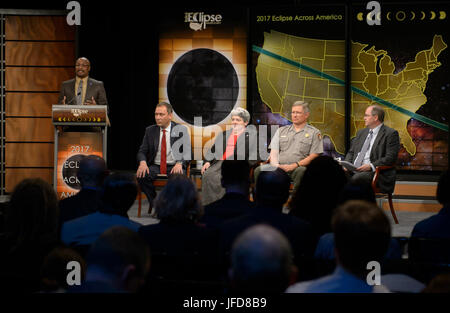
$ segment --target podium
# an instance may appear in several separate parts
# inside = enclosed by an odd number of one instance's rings
[[[109,120],[107,114],[107,106],[101,105],[52,105],[52,120],[54,127],[54,165],[53,182],[54,188],[58,195],[58,199],[63,199],[77,193],[81,188],[77,175],[79,164],[84,155],[98,155],[106,160],[107,144],[107,129],[109,125]]]

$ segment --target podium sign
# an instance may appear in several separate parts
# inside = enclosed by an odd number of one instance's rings
[[[94,105],[89,106],[85,105],[81,106],[69,105],[53,105],[52,110],[53,123],[55,127],[54,186],[59,199],[64,199],[77,193],[81,188],[77,175],[79,164],[84,155],[96,155],[106,159],[106,143],[107,125],[108,119],[106,106]]]

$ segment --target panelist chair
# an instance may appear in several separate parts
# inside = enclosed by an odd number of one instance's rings
[[[380,196],[383,198],[387,198],[388,200],[390,210],[393,218],[395,222],[395,224],[399,224],[393,205],[392,197],[392,193],[383,193],[377,185],[377,182],[379,178],[380,173],[383,171],[394,168],[394,167],[395,166],[392,165],[388,166],[377,166],[375,170],[375,174],[372,181],[372,187],[374,192],[376,196]]]
[[[168,175],[166,174],[158,174],[157,178],[153,183],[156,189],[157,187],[162,188],[167,184],[168,180]],[[137,193],[138,201],[138,212],[137,216],[141,218],[142,200],[142,191],[139,185],[140,184],[137,184],[138,188],[138,195]],[[186,173],[187,177],[190,177],[190,171],[191,163],[189,162],[186,169]]]

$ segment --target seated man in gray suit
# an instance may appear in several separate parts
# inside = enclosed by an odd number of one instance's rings
[[[89,77],[90,67],[90,61],[86,58],[82,57],[76,60],[75,69],[76,78],[63,82],[61,88],[58,103],[70,105],[107,105],[107,100],[103,82],[95,80]]]
[[[352,141],[350,149],[346,155],[345,160],[354,164],[356,169],[353,173],[351,180],[357,182],[359,181],[371,184],[376,166],[395,165],[400,147],[399,136],[397,131],[383,124],[384,120],[385,112],[379,105],[372,105],[367,108],[365,112],[364,119],[366,128],[360,130]],[[394,191],[396,172],[394,168],[381,172],[378,182],[378,186],[382,192],[391,193]]]
[[[152,207],[152,202],[156,196],[156,192],[153,183],[159,174],[167,175],[174,174],[186,174],[186,169],[191,159],[191,145],[190,136],[186,127],[171,121],[173,116],[173,107],[168,103],[162,102],[156,105],[155,114],[156,125],[152,125],[146,128],[145,134],[137,155],[139,166],[136,173],[141,189],[146,195],[149,202],[149,213],[151,213]]]

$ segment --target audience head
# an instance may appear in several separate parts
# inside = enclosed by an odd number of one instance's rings
[[[349,200],[362,200],[373,203],[376,203],[376,199],[375,194],[372,187],[370,183],[364,182],[355,182],[351,181],[346,184],[342,190],[339,196],[338,205],[342,204]]]
[[[338,207],[332,219],[332,227],[335,239],[335,250],[338,263],[346,269],[355,275],[362,278],[366,276],[367,272],[366,268],[369,261],[381,261],[386,253],[389,244],[391,232],[389,221],[383,211],[375,204],[359,200],[351,200]]]
[[[331,231],[331,217],[337,205],[340,192],[345,185],[347,181],[345,173],[340,165],[332,158],[328,156],[319,156],[312,160],[306,169],[299,186],[294,194],[290,203],[291,214],[311,223],[316,232],[320,235]]]
[[[266,225],[257,225],[247,229],[236,239],[232,247],[230,277],[232,287],[236,292],[255,293],[281,293],[285,291],[289,284],[295,280],[296,269],[293,263],[293,256],[291,247],[286,237],[277,230],[270,226]]]
[[[258,177],[256,184],[256,193],[255,197],[258,204],[265,205],[275,208],[279,208],[281,210],[283,205],[287,200],[289,196],[289,191],[291,182],[290,178],[286,172],[279,168],[271,171],[261,171]]]
[[[99,210],[100,212],[104,212],[127,216],[128,211],[135,201],[137,194],[137,184],[134,175],[124,172],[118,172],[110,175],[105,179],[102,188],[102,200],[103,204]]]
[[[11,196],[9,206],[6,208],[4,222],[6,239],[12,244],[11,249],[13,250],[22,248],[24,246],[49,244],[57,240],[58,217],[58,205],[57,196],[51,185],[39,178],[26,179],[19,183],[14,189]]]
[[[221,169],[221,177],[222,175],[221,181],[222,185],[225,189],[228,187],[236,186],[240,186],[244,188],[248,191],[250,170],[250,165],[249,167],[248,161],[238,160],[226,160],[222,162]]]
[[[86,282],[91,282],[99,279],[103,282],[108,282],[114,289],[129,292],[136,292],[144,283],[150,268],[150,250],[144,240],[135,232],[125,227],[119,226],[115,226],[107,230],[94,242],[89,251],[86,259],[87,265],[86,278]]]
[[[443,273],[439,274],[433,278],[424,290],[422,290],[422,293],[450,293],[450,273],[446,272],[448,273]]]
[[[56,292],[65,290],[69,288],[67,281],[67,276],[69,271],[67,268],[68,263],[74,261],[80,263],[81,273],[80,277],[82,282],[85,276],[86,268],[85,260],[81,257],[79,253],[71,248],[64,246],[58,246],[49,253],[44,260],[41,271],[41,279],[43,291],[50,292]]]
[[[441,175],[438,183],[437,192],[437,199],[442,205],[446,205],[450,203],[450,192],[449,194],[450,186],[450,170],[445,170]]]
[[[82,187],[100,187],[108,173],[107,170],[106,163],[103,158],[95,155],[87,155],[89,156],[84,156],[80,162],[78,171],[77,176],[79,180]]]
[[[203,210],[196,187],[190,179],[183,175],[179,174],[175,174],[170,177],[166,185],[156,198],[154,203],[157,216],[161,221],[166,222],[189,223],[196,223],[203,214]]]

